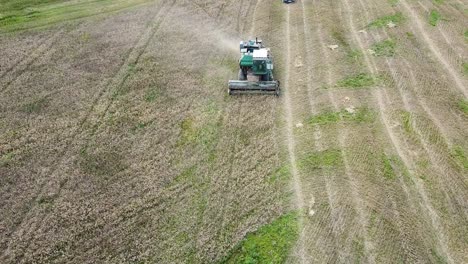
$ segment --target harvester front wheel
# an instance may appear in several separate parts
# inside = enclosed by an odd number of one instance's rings
[[[243,69],[240,69],[238,75],[238,80],[243,81],[247,79],[242,70]]]
[[[275,92],[275,94],[278,98],[280,95],[280,82],[281,81],[277,80],[277,86]]]

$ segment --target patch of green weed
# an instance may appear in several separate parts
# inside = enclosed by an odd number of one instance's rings
[[[388,39],[377,43],[376,42],[373,46],[372,44],[371,50],[373,50],[375,56],[381,56],[390,57],[394,55],[395,53],[396,46],[396,42],[392,39]]]
[[[46,205],[50,204],[56,199],[57,195],[43,195],[45,196],[41,196],[38,200],[37,198],[37,203],[40,205]]]
[[[436,250],[432,249],[431,250],[431,254],[433,257],[435,261],[435,263],[440,264],[444,264],[448,263],[444,257],[438,254]]]
[[[382,158],[383,168],[382,167],[383,176],[388,179],[394,179],[396,178],[396,174],[392,165],[392,158],[388,157],[386,154],[382,154]]]
[[[197,136],[197,129],[195,126],[195,122],[193,118],[186,118],[180,123],[181,135],[179,141],[179,145],[182,145],[194,142]]]
[[[324,112],[313,116],[308,119],[308,123],[313,124],[324,124],[335,123],[339,121],[340,119],[340,112],[328,111],[326,111]]]
[[[452,156],[456,161],[459,165],[461,167],[465,169],[468,169],[468,158],[464,150],[461,146],[456,146],[452,149],[451,154]]]
[[[47,107],[48,103],[48,101],[46,98],[42,98],[40,99],[35,101],[27,104],[23,106],[23,111],[27,113],[36,113],[40,112],[43,108]]]
[[[367,87],[371,86],[375,84],[375,80],[374,79],[370,74],[364,73],[360,73],[356,75],[349,76],[339,81],[338,82],[336,86],[341,87],[342,87],[355,88],[353,89]]]
[[[347,58],[353,62],[358,62],[363,56],[362,52],[359,50],[350,50],[347,54]]]
[[[468,41],[468,30],[465,30],[464,35],[465,41]]]
[[[149,103],[153,102],[157,99],[159,95],[159,91],[154,87],[153,87],[149,89],[148,89],[145,94],[144,96],[144,100]]]
[[[174,180],[176,183],[187,182],[193,182],[194,180],[194,179],[196,168],[195,166],[192,166],[184,170],[179,174],[178,174]]]
[[[465,75],[468,75],[468,62],[463,62],[462,64],[463,72]]]
[[[362,261],[365,255],[364,249],[364,244],[362,240],[358,240],[354,239],[352,243],[353,251],[355,252],[354,257],[354,263],[362,263]]]
[[[359,123],[364,122],[373,122],[375,119],[375,112],[366,107],[355,108],[352,113],[344,109],[338,112],[330,111],[326,111],[322,113],[313,116],[308,119],[308,123],[313,125],[318,124],[322,125],[327,124],[336,123],[340,121],[344,121],[357,122]]]
[[[387,0],[390,5],[392,6],[396,6],[398,4],[399,0]]]
[[[444,0],[433,0],[434,3],[438,4],[442,4],[446,1]]]
[[[340,45],[344,47],[349,47],[349,45],[345,38],[343,33],[342,31],[338,29],[334,29],[332,32],[332,37],[336,40],[337,40]]]
[[[398,24],[404,21],[405,19],[402,13],[400,12],[399,12],[392,15],[389,15],[381,17],[375,20],[368,25],[368,27],[373,28],[380,28],[384,27],[389,23],[391,22],[395,24]]]
[[[255,263],[284,263],[297,239],[298,235],[298,225],[297,220],[299,216],[297,212],[293,212],[282,216],[271,223],[261,227],[261,228],[254,232],[247,235],[241,243],[236,247],[233,250],[227,258],[221,261],[221,263],[242,263],[246,264]]]
[[[439,21],[441,18],[441,17],[440,13],[436,10],[431,10],[431,12],[429,14],[428,21],[429,19],[429,24],[433,26],[436,26]]]
[[[285,165],[283,165],[275,170],[269,177],[268,180],[270,183],[280,181],[284,181],[290,178],[290,174],[291,175],[289,166]]]
[[[376,114],[375,112],[366,107],[359,107],[361,108],[356,108],[354,113],[351,113],[345,110],[342,111],[343,120],[348,121],[356,122],[358,123],[369,122],[367,123],[372,122],[375,120]]]
[[[141,122],[137,123],[134,127],[131,128],[131,131],[134,133],[139,130],[141,130],[145,128],[151,124],[152,124],[152,121],[147,121],[149,122]]]
[[[413,132],[412,123],[412,115],[411,113],[406,111],[402,111],[400,115],[401,121],[401,122],[406,133],[410,133],[409,134]]]
[[[107,179],[122,171],[128,167],[124,162],[123,155],[121,151],[112,148],[107,150],[98,150],[92,151],[87,148],[83,148],[80,152],[80,167],[87,173],[103,177],[101,178]]]
[[[13,160],[15,156],[14,152],[12,151],[11,151],[4,154],[0,157],[0,167],[5,167],[9,165]]]
[[[340,166],[343,164],[342,154],[340,150],[332,149],[328,149],[330,150],[326,150],[318,152],[314,152],[307,155],[307,156],[300,160],[299,166],[308,170],[313,170],[317,169],[330,168]]]
[[[464,113],[468,115],[468,100],[464,99],[462,99],[457,103],[459,104],[457,104],[460,110]]]

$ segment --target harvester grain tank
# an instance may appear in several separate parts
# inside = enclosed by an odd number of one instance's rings
[[[274,94],[278,96],[280,94],[279,81],[273,78],[273,58],[269,48],[265,48],[261,40],[255,39],[256,40],[242,41],[240,43],[240,49],[241,57],[239,61],[239,73],[238,80],[229,80],[229,94]]]

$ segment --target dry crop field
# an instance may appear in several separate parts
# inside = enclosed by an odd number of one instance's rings
[[[69,0],[14,1],[0,0],[0,263],[421,263],[468,263],[468,2],[461,0],[299,0],[287,6],[280,0]],[[282,96],[227,96],[227,80],[237,77],[238,42],[258,35],[275,55],[275,75],[282,83]]]

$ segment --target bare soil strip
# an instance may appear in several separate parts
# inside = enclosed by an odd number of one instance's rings
[[[287,37],[286,48],[286,64],[284,76],[285,80],[283,83],[283,92],[287,135],[287,145],[292,176],[296,207],[300,211],[299,224],[300,233],[298,242],[299,248],[298,252],[300,261],[301,263],[305,263],[306,255],[304,245],[304,222],[303,218],[304,202],[302,191],[301,180],[297,166],[297,161],[295,151],[296,151],[295,147],[296,143],[294,138],[293,129],[294,125],[293,120],[293,113],[292,111],[290,94],[293,90],[290,84],[290,76],[289,74],[292,69],[291,66],[292,62],[291,57],[291,47],[292,43],[291,32],[291,22],[290,24],[291,11],[289,5],[287,8],[286,24],[287,24],[285,33]]]

